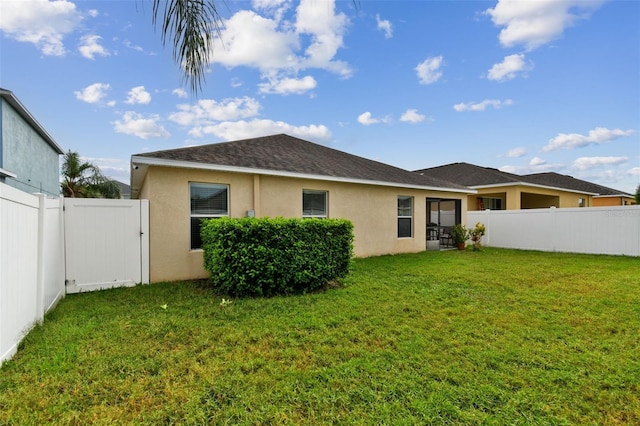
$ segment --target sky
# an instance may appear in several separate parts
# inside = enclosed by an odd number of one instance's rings
[[[194,95],[185,84],[170,45],[163,46],[160,28],[153,27],[151,0],[110,0],[98,1],[0,0],[0,87],[11,91],[65,151],[75,151],[113,178],[129,183],[130,156],[141,153],[284,133],[412,171],[461,161],[518,174],[557,172],[634,194],[640,182],[640,1],[631,0],[368,1],[288,0],[217,1],[223,24],[213,47],[203,89]]]

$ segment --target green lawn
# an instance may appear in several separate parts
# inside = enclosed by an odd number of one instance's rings
[[[511,251],[487,248],[480,252],[443,251],[355,260],[352,272],[342,287],[311,295],[234,301],[227,305],[201,283],[168,283],[67,296],[44,322],[27,336],[15,357],[0,369],[0,424],[32,425],[41,424],[386,424],[595,425],[640,424],[640,258]]]

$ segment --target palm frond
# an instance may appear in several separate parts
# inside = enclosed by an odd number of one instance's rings
[[[213,45],[214,35],[220,35],[222,24],[222,20],[214,0],[154,0],[153,9],[153,24],[157,26],[160,14],[161,4],[164,4],[161,29],[163,46],[170,38],[173,49],[173,59],[183,68],[183,77],[193,93],[197,94],[202,88],[210,58],[209,56]]]

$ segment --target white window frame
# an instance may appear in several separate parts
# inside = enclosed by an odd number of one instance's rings
[[[302,200],[302,218],[328,218],[328,191],[321,190],[317,190],[303,189]],[[324,195],[324,214],[305,214],[305,210],[304,205],[305,204],[304,199],[306,194],[313,195]]]
[[[193,219],[197,218],[206,219],[224,217],[229,217],[230,193],[230,188],[228,184],[209,183],[197,182],[189,182],[189,230],[190,238],[189,238],[191,250],[201,250],[203,247],[194,247],[193,234]],[[193,189],[197,186],[213,189],[224,189],[226,192],[226,213],[210,213],[206,214],[200,213],[193,213],[192,206],[191,207],[192,201]]]
[[[397,233],[397,238],[413,238],[414,234],[414,222],[413,218],[414,212],[414,196],[397,196],[397,228],[398,226]],[[400,220],[410,219],[410,235],[400,235]],[[405,200],[409,199],[411,202],[410,210],[410,215],[402,214],[401,213],[399,204],[401,200]]]

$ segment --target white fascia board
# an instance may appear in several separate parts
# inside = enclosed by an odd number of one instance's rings
[[[604,195],[594,195],[594,198],[617,198],[621,197],[626,198],[634,198],[634,196],[630,194],[622,193],[618,193],[620,194]]]
[[[0,175],[5,177],[14,178],[14,180],[17,176],[16,174],[9,171],[5,169],[1,168],[0,169]]]
[[[487,189],[503,187],[514,186],[522,186],[538,188],[555,190],[559,190],[559,191],[576,193],[595,196],[600,194],[596,193],[593,193],[582,191],[575,190],[567,188],[555,187],[525,182],[513,182],[509,183],[497,184],[482,185],[470,186],[470,188],[477,189]]]
[[[265,175],[286,177],[337,182],[363,184],[382,186],[427,190],[472,194],[478,192],[472,189],[468,189],[436,187],[410,184],[360,179],[309,174],[272,170],[233,166],[174,160],[160,159],[148,157],[140,157],[132,156],[131,161],[132,166],[138,165],[174,167],[240,173]]]

